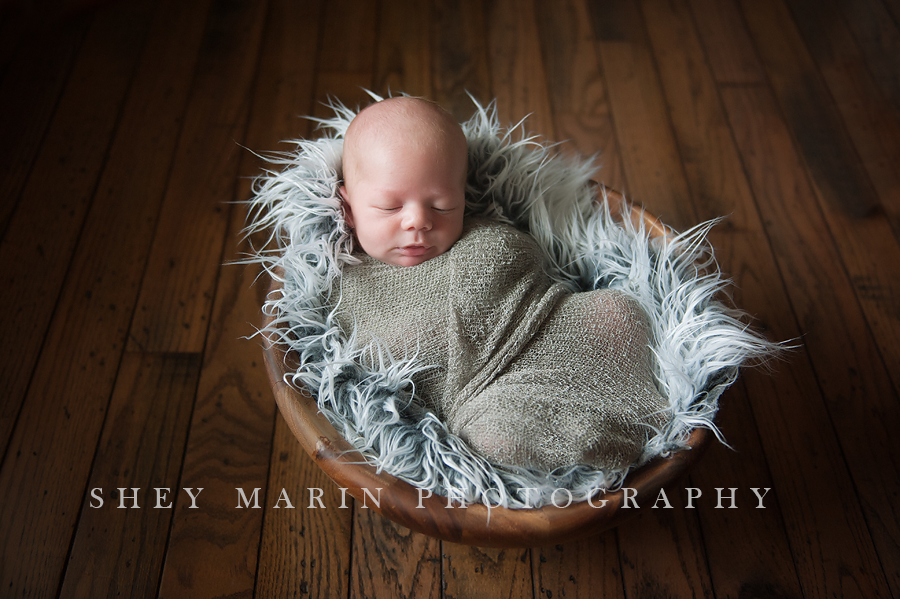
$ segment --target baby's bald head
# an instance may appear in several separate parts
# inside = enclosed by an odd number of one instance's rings
[[[460,126],[447,111],[432,101],[422,98],[402,96],[383,100],[364,108],[352,121],[345,134],[343,153],[343,172],[345,184],[352,188],[359,170],[365,166],[365,160],[369,154],[385,147],[391,148],[406,147],[415,152],[428,151],[445,153],[449,167],[467,166],[467,141]]]

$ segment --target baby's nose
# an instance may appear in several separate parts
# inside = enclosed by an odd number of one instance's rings
[[[431,224],[430,213],[426,208],[418,206],[408,206],[405,210],[403,225],[407,229],[413,230],[426,229],[426,230],[431,228]]]

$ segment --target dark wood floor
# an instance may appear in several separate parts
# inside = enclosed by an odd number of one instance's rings
[[[531,0],[395,1],[185,0],[70,1],[45,12],[34,2],[0,1],[0,286],[0,451],[0,594],[4,597],[573,597],[900,597],[900,407],[900,2],[896,0]],[[240,238],[245,200],[262,163],[250,152],[288,148],[280,140],[314,134],[302,114],[325,115],[320,102],[332,95],[352,105],[365,100],[361,87],[430,95],[464,119],[473,110],[464,90],[485,102],[495,97],[504,123],[530,115],[527,128],[603,161],[600,177],[679,229],[722,214],[730,218],[712,234],[722,267],[736,280],[735,299],[773,339],[799,338],[803,345],[771,373],[749,370],[725,396],[719,422],[733,450],[717,444],[670,498],[672,509],[645,503],[638,517],[609,533],[576,543],[522,550],[489,550],[442,543],[400,528],[360,507],[341,509],[338,491],[309,461],[277,414],[257,342],[241,338],[253,332],[264,290],[253,268],[223,265],[248,249]],[[236,488],[258,492],[260,509],[238,509]],[[716,488],[735,488],[737,509],[717,508]],[[121,509],[117,488],[136,489],[139,509]],[[308,488],[323,488],[325,509],[308,509]],[[761,510],[751,488],[770,488]],[[687,487],[703,494],[687,509]],[[297,508],[277,502],[283,488]]]

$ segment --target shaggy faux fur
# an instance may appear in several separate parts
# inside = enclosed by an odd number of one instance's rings
[[[352,237],[344,220],[337,191],[341,180],[342,138],[355,112],[335,103],[335,118],[319,121],[332,135],[314,141],[298,140],[295,152],[269,157],[275,168],[257,180],[248,233],[269,230],[272,249],[258,251],[252,259],[283,283],[283,292],[269,297],[262,309],[276,319],[263,333],[272,343],[283,343],[294,351],[300,365],[287,382],[312,392],[321,410],[340,432],[376,466],[419,487],[465,500],[509,507],[539,506],[549,502],[554,489],[566,487],[578,501],[598,490],[619,487],[628,471],[656,457],[682,449],[691,428],[706,427],[720,435],[713,422],[721,393],[735,380],[740,364],[766,358],[778,348],[749,330],[742,315],[717,300],[728,284],[719,272],[706,236],[714,221],[664,239],[652,239],[644,227],[614,220],[606,203],[598,203],[590,179],[595,170],[591,161],[561,157],[551,147],[532,138],[514,140],[511,131],[500,128],[493,105],[484,108],[476,103],[476,114],[463,126],[469,145],[469,176],[467,186],[467,214],[497,218],[533,235],[547,256],[555,279],[579,292],[603,288],[619,289],[636,298],[649,316],[656,383],[669,405],[666,424],[650,438],[638,460],[629,467],[603,471],[577,465],[550,473],[492,465],[450,432],[434,413],[423,409],[413,395],[412,376],[429,364],[391,356],[381,347],[376,367],[343,335],[330,310],[329,290],[344,264],[354,263]]]

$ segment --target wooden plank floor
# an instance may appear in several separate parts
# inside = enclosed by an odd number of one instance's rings
[[[0,449],[0,596],[7,597],[729,597],[900,597],[900,38],[900,3],[893,0],[169,0],[33,2],[4,0],[0,4]],[[325,116],[329,96],[353,105],[367,101],[362,88],[430,95],[463,120],[473,112],[468,92],[484,103],[495,98],[503,123],[527,120],[527,129],[562,143],[562,151],[598,155],[603,179],[678,229],[727,214],[712,236],[722,268],[735,280],[734,298],[772,339],[798,339],[799,348],[771,371],[748,370],[723,398],[719,423],[732,448],[715,445],[665,504],[645,501],[637,517],[609,533],[578,542],[513,551],[466,547],[414,534],[355,504],[342,509],[339,490],[307,459],[276,410],[254,333],[265,288],[253,267],[224,266],[250,249],[240,235],[252,178],[264,167],[254,153],[289,148],[280,141],[315,134],[303,115]],[[310,489],[322,489],[325,509],[312,507]],[[689,508],[688,487],[702,492]],[[769,489],[759,507],[753,489]]]

